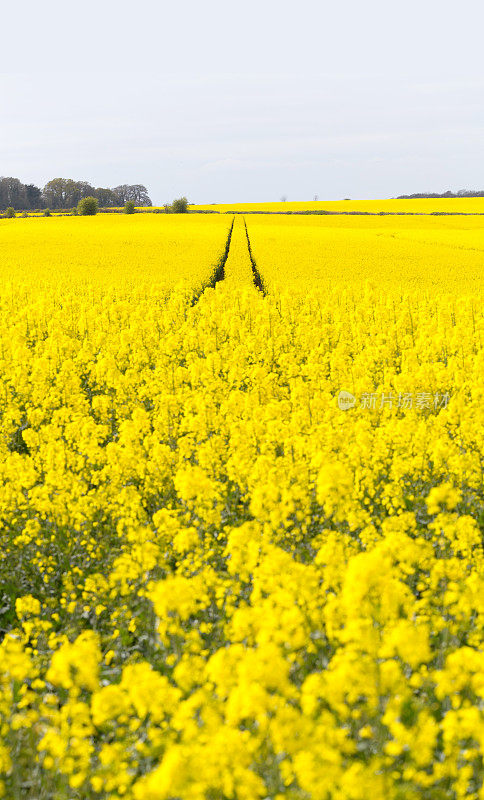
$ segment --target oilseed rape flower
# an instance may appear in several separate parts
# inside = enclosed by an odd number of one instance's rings
[[[451,510],[455,508],[461,499],[461,495],[459,491],[454,488],[451,483],[447,482],[432,488],[427,498],[426,503],[429,514],[437,513],[442,505]]]
[[[482,799],[484,574],[482,461],[484,421],[483,233],[478,217],[384,216],[159,215],[0,220],[0,628],[0,791],[6,797],[69,800],[228,800],[349,800],[419,798]],[[346,408],[337,404],[341,391],[355,398]]]
[[[99,681],[98,669],[101,656],[97,634],[88,630],[79,635],[72,644],[68,641],[62,644],[55,652],[52,657],[51,664],[46,674],[46,680],[53,685],[69,690],[75,690],[76,695],[80,689],[96,690]]]

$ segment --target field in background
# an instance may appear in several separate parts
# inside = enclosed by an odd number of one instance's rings
[[[178,285],[197,290],[209,279],[224,251],[231,220],[211,216],[207,218],[154,215],[127,216],[123,215],[98,215],[94,217],[61,217],[51,218],[2,220],[0,227],[0,272],[2,282],[10,285],[15,292],[21,290],[38,293],[39,289],[60,294],[68,287],[75,292],[80,287],[97,287],[99,291],[128,290],[149,292],[152,297]],[[22,307],[22,314],[29,310]]]
[[[319,290],[340,292],[344,290],[357,298],[365,284],[370,283],[376,293],[394,299],[411,292],[433,301],[436,294],[475,297],[480,292],[484,270],[484,222],[478,217],[463,218],[459,216],[433,217],[298,216],[290,217],[254,215],[247,218],[254,258],[270,288],[298,290],[308,294]]]
[[[464,800],[482,797],[484,576],[484,306],[483,235],[478,218],[201,216],[147,215],[0,221],[0,727],[0,786],[8,800],[280,800]]]
[[[446,198],[442,199],[386,200],[353,200],[345,201],[281,202],[190,205],[190,210],[210,210],[223,213],[231,211],[241,213],[274,212],[278,213],[327,211],[337,213],[398,213],[421,214],[444,213],[456,214],[461,213],[478,214],[484,214],[484,198]]]
[[[381,200],[367,200],[329,201],[242,203],[224,204],[189,204],[189,212],[212,213],[276,213],[280,214],[323,213],[341,214],[444,215],[462,214],[469,215],[484,215],[484,198],[433,198],[435,199]],[[165,206],[150,206],[136,208],[138,214],[165,213]],[[124,214],[124,207],[99,209],[102,214]],[[72,215],[72,209],[50,211],[52,216]],[[30,218],[44,216],[44,211],[31,210],[26,212]],[[16,212],[19,217],[22,212]]]

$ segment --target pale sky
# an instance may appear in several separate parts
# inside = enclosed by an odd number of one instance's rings
[[[42,186],[52,177],[70,177],[110,188],[120,183],[145,183],[155,205],[184,194],[195,203],[279,200],[282,194],[293,200],[390,197],[409,192],[484,187],[484,72],[482,58],[483,0],[408,0],[397,4],[387,0],[312,2],[190,0],[180,3],[146,0],[137,3],[120,0],[24,0],[20,3],[2,3],[0,63],[0,173]]]

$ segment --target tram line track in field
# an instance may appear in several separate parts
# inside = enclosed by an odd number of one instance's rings
[[[259,271],[255,260],[253,254],[247,227],[247,224],[244,215],[243,219],[247,240],[249,255],[251,263],[253,276],[253,280],[254,284],[259,291],[265,296],[267,293],[265,286]]]
[[[225,279],[225,268],[229,255],[235,221],[235,216],[234,214],[227,238],[224,250],[208,282],[202,286],[200,290],[194,294],[191,303],[192,306],[196,305],[204,293],[208,289],[213,289]],[[268,294],[253,255],[247,226],[245,217],[243,217],[244,226],[247,243],[248,253],[252,271],[252,277],[253,283],[256,289],[261,292],[264,297]]]
[[[214,289],[218,283],[225,279],[225,265],[228,258],[235,220],[235,216],[234,216],[229,230],[224,250],[220,258],[213,271],[209,281],[200,288],[192,297],[191,306],[194,306],[199,301],[206,289]]]

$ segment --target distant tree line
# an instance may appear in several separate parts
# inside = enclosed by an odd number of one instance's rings
[[[121,185],[112,189],[99,187],[95,188],[86,181],[76,181],[71,179],[57,178],[48,182],[42,190],[33,184],[23,184],[19,179],[10,177],[0,177],[0,210],[4,210],[10,207],[16,210],[59,209],[69,209],[77,206],[80,201],[87,197],[95,197],[98,201],[100,208],[124,206],[129,200],[137,206],[152,206],[152,201],[148,195],[146,187],[140,184],[132,185]]]
[[[396,199],[424,199],[447,198],[463,198],[484,197],[484,190],[460,190],[454,193],[449,190],[444,193],[418,193],[398,196]]]

